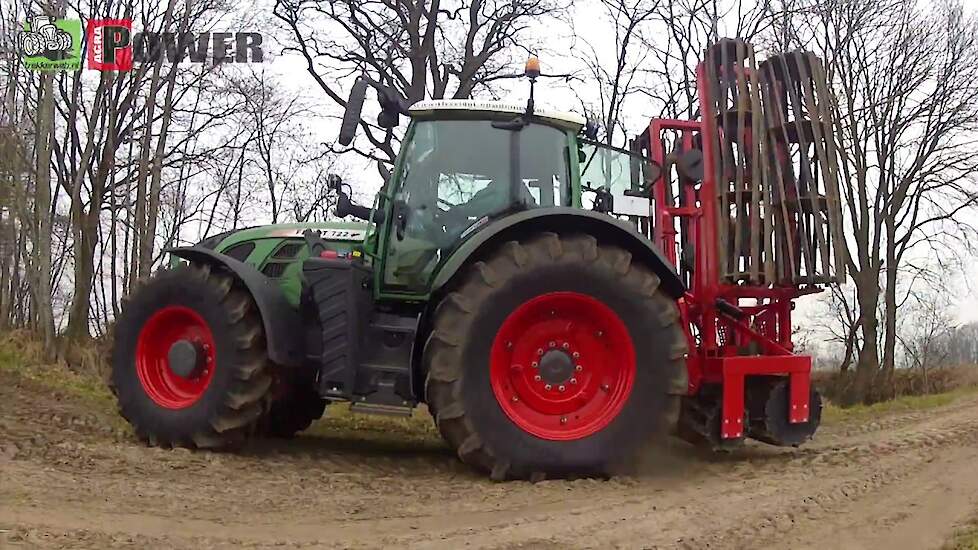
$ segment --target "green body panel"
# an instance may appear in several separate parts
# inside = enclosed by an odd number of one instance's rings
[[[309,251],[302,234],[307,229],[321,232],[325,241],[340,254],[358,252],[364,254],[366,231],[369,224],[358,222],[321,222],[282,224],[255,227],[232,232],[222,239],[214,248],[217,252],[225,253],[240,245],[250,243],[255,246],[243,261],[251,265],[277,282],[290,305],[298,307],[302,286],[302,262],[309,257]],[[296,251],[276,258],[277,254],[292,250]]]

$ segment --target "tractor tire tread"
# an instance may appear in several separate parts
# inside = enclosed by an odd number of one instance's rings
[[[222,403],[210,417],[207,426],[198,427],[191,433],[181,436],[166,437],[153,431],[146,422],[137,419],[126,395],[120,395],[114,371],[110,379],[110,387],[117,398],[117,406],[122,417],[130,423],[137,438],[150,446],[166,448],[234,449],[240,447],[255,430],[255,426],[269,407],[272,383],[271,366],[266,354],[263,327],[256,305],[246,289],[236,278],[206,264],[192,263],[170,269],[162,270],[148,280],[138,280],[127,306],[147,292],[152,292],[155,282],[169,278],[188,279],[187,283],[205,285],[214,297],[218,299],[232,329],[235,352],[242,360],[224,368],[233,368],[234,372]],[[124,307],[118,323],[121,327],[129,320]]]
[[[686,339],[678,321],[678,310],[672,301],[659,290],[660,280],[649,268],[633,261],[632,254],[615,246],[603,245],[592,235],[580,234],[560,235],[551,231],[537,234],[523,242],[513,240],[502,244],[495,255],[473,264],[471,274],[443,298],[435,309],[433,327],[422,352],[426,369],[425,394],[438,430],[464,463],[489,473],[492,480],[521,479],[540,481],[547,478],[546,472],[524,468],[493,451],[480,437],[469,419],[461,398],[462,357],[465,334],[480,306],[493,290],[509,278],[528,268],[562,259],[563,256],[576,256],[584,261],[604,264],[608,270],[624,278],[631,288],[639,289],[639,295],[649,303],[649,311],[660,311],[658,322],[669,332],[671,340],[668,356],[676,379],[669,381],[667,413],[660,419],[663,432],[678,421],[680,409],[679,394],[684,393],[686,386],[686,370],[683,359],[688,351]]]

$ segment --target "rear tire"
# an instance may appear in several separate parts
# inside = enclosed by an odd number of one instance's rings
[[[254,427],[268,406],[272,379],[266,354],[263,327],[256,307],[249,293],[230,274],[214,271],[207,264],[195,264],[161,272],[140,286],[127,302],[116,324],[110,385],[117,398],[120,413],[132,426],[138,438],[151,445],[160,447],[223,448],[237,445],[254,432]],[[172,350],[179,345],[189,349],[190,358],[178,365]]]
[[[686,392],[685,339],[679,325],[677,305],[659,289],[659,278],[646,267],[633,261],[630,253],[614,245],[600,244],[593,236],[544,233],[522,242],[509,241],[484,260],[474,264],[470,273],[438,305],[424,353],[426,396],[440,432],[465,463],[487,472],[496,480],[608,474],[632,453],[674,427],[678,416],[679,394]]]

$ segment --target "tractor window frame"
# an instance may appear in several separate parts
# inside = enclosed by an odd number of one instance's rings
[[[579,182],[576,159],[577,146],[574,133],[561,126],[541,120],[536,120],[519,131],[493,127],[494,132],[508,136],[508,173],[512,174],[513,151],[518,151],[516,162],[522,176],[521,160],[541,158],[534,145],[523,138],[543,129],[547,132],[555,132],[543,141],[558,142],[559,146],[551,152],[551,167],[546,162],[535,169],[546,171],[549,167],[554,170],[553,204],[517,204],[512,198],[513,192],[505,207],[492,212],[470,216],[468,225],[446,246],[440,246],[437,260],[425,271],[424,284],[401,284],[390,272],[399,241],[395,237],[395,223],[387,223],[379,239],[374,290],[377,298],[414,298],[427,295],[438,271],[458,248],[475,233],[475,229],[512,210],[566,206],[579,206]],[[416,141],[420,126],[427,123],[453,123],[458,122],[489,125],[498,120],[509,120],[513,115],[479,113],[479,117],[445,117],[441,112],[439,118],[416,117],[411,122],[401,146],[394,172],[384,188],[386,219],[393,221],[396,216],[396,205],[404,196],[411,165],[410,153],[412,144]],[[546,193],[531,184],[540,178],[524,178],[519,180],[530,192],[535,203]]]

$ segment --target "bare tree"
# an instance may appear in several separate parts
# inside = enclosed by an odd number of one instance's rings
[[[348,77],[363,75],[378,84],[391,87],[409,101],[431,98],[469,98],[477,89],[487,87],[510,72],[514,56],[528,47],[530,25],[540,25],[543,18],[559,13],[563,7],[554,0],[421,0],[414,2],[383,0],[276,0],[274,14],[284,26],[291,42],[285,51],[299,53],[305,60],[307,70],[331,103],[345,108],[346,98],[341,85]],[[365,157],[389,163],[395,158],[397,137],[392,130],[380,128],[361,119],[361,133],[367,141],[367,148],[354,144],[356,151]]]
[[[781,12],[773,8],[772,3],[738,0],[660,0],[655,14],[661,23],[654,31],[643,36],[643,44],[651,55],[644,70],[646,74],[637,90],[651,103],[647,114],[660,117],[696,119],[699,115],[698,90],[696,68],[708,46],[725,37],[742,39],[751,43],[763,43]]]
[[[627,100],[639,93],[639,84],[643,79],[645,67],[650,62],[651,50],[643,44],[651,40],[652,25],[656,20],[660,0],[598,0],[606,24],[613,28],[614,48],[609,48],[610,41],[602,40],[598,47],[585,40],[581,40],[583,53],[577,57],[584,66],[584,78],[592,82],[587,88],[594,99],[593,103],[578,96],[590,118],[600,121],[604,142],[609,145],[626,146],[629,136],[624,115]]]
[[[826,60],[829,75],[837,92],[836,117],[840,124],[841,172],[846,213],[852,237],[846,261],[856,289],[859,349],[851,400],[867,400],[875,383],[887,386],[895,365],[899,307],[921,271],[914,261],[922,256],[951,255],[967,246],[974,231],[962,214],[973,207],[978,197],[971,175],[978,166],[978,152],[972,143],[978,120],[978,87],[973,76],[978,73],[978,18],[965,14],[958,2],[943,2],[926,9],[901,0],[836,0],[811,4],[794,19],[796,45],[817,50]]]
[[[923,385],[922,394],[932,391],[928,375],[932,369],[950,366],[953,352],[952,343],[954,336],[958,329],[953,314],[951,297],[939,289],[929,288],[912,292],[912,301],[903,310],[910,321],[897,337],[907,368],[916,369],[920,372]]]

